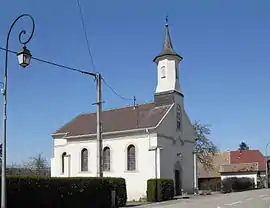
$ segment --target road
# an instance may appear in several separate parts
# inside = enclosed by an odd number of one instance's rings
[[[236,193],[224,194],[219,194],[208,196],[195,196],[188,199],[182,199],[164,202],[158,204],[154,204],[141,206],[138,207],[151,208],[207,208],[270,208],[270,189],[260,189],[262,190],[257,190],[241,192]]]

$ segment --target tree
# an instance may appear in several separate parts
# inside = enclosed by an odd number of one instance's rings
[[[245,142],[241,142],[239,145],[238,151],[239,150],[249,150],[249,147]]]
[[[30,157],[28,162],[25,164],[25,168],[28,168],[32,170],[37,172],[37,174],[39,174],[43,171],[47,169],[48,169],[48,164],[47,159],[41,154],[43,153],[40,153],[33,157]]]
[[[213,158],[218,150],[217,146],[211,141],[208,138],[211,133],[211,131],[210,126],[206,124],[202,124],[198,121],[195,121],[193,125],[193,126],[195,130],[195,139],[196,143],[195,146],[195,150],[197,157],[198,160],[203,166],[206,170],[213,169]]]

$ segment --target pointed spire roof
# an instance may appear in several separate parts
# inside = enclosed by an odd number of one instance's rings
[[[164,56],[169,55],[178,57],[180,60],[181,61],[183,59],[179,54],[174,51],[170,35],[169,31],[168,20],[166,17],[165,32],[165,38],[162,52],[157,56],[155,57],[153,61],[156,62],[157,59]]]

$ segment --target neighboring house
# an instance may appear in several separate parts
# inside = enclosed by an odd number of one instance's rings
[[[253,179],[256,187],[260,181],[261,183],[261,177],[265,176],[266,165],[265,164],[265,158],[259,150],[235,150],[237,151],[223,152],[219,153],[214,157],[213,162],[215,168],[213,170],[209,171],[204,170],[202,164],[198,163],[198,176],[199,184],[206,181],[211,179],[218,178],[222,180],[229,177],[248,177]]]
[[[194,176],[193,157],[193,152],[195,131],[184,109],[184,96],[179,84],[179,79],[178,64],[183,58],[175,52],[172,46],[168,25],[166,24],[165,38],[163,51],[153,60],[157,65],[157,84],[156,91],[154,95],[154,102],[102,111],[103,149],[103,168],[105,177],[122,177],[126,179],[128,200],[138,199],[146,195],[147,179],[155,177],[155,154],[157,154],[157,178],[174,178],[175,184],[176,194],[180,194],[181,190],[189,193],[193,193]],[[97,153],[96,130],[96,113],[87,113],[79,115],[52,134],[54,141],[54,146],[53,157],[51,160],[51,175],[58,177],[90,177],[97,176]],[[150,148],[163,147],[155,151],[149,151]]]
[[[198,173],[198,181],[199,189],[202,189],[202,184],[206,182],[211,182],[212,180],[215,184],[216,181],[218,185],[219,184],[221,179],[221,175],[219,171],[222,164],[230,164],[230,152],[217,152],[213,158],[213,169],[205,169],[201,163],[199,161],[197,165]],[[220,187],[216,187],[216,190],[220,189],[218,188]]]

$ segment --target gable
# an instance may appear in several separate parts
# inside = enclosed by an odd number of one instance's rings
[[[148,103],[144,104],[138,105],[136,107],[130,106],[108,110],[103,111],[101,115],[102,119],[102,133],[110,132],[123,131],[139,129],[155,127],[157,126],[159,122],[170,108],[171,105],[157,106],[153,103]],[[61,134],[67,134],[67,136],[76,136],[83,135],[96,134],[96,113],[89,113],[85,114],[81,114],[69,122],[52,134],[52,135]]]

